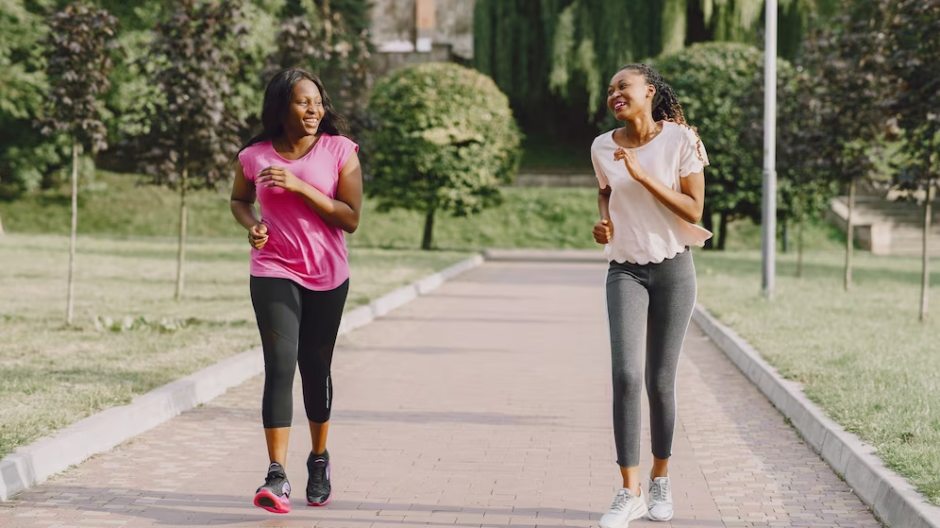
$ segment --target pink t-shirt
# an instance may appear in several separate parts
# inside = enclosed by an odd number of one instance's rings
[[[261,250],[252,249],[250,270],[251,276],[289,279],[310,290],[325,291],[335,289],[350,277],[344,233],[341,228],[329,225],[298,195],[278,187],[269,187],[256,183],[256,191],[263,223],[268,226],[268,240]],[[259,171],[271,166],[283,167],[330,198],[335,198],[340,171],[354,151],[358,153],[358,145],[344,136],[334,136],[323,133],[312,149],[302,158],[292,161],[279,156],[270,141],[254,144],[239,154],[245,178],[254,184]]]

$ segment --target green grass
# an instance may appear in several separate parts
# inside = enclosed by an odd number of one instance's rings
[[[854,269],[855,288],[850,292],[842,291],[843,253],[836,251],[816,251],[806,254],[804,279],[795,278],[795,254],[781,255],[777,263],[776,299],[769,303],[760,296],[760,253],[751,249],[722,253],[697,252],[696,263],[699,279],[699,300],[719,319],[736,330],[787,378],[802,383],[807,395],[827,412],[830,417],[878,449],[878,455],[890,466],[906,477],[935,504],[940,505],[940,323],[935,309],[932,321],[919,324],[920,262],[917,258],[877,257],[858,251]],[[940,297],[940,273],[932,274],[932,299]]]
[[[591,236],[591,227],[596,220],[596,191],[588,189],[506,188],[504,205],[470,218],[456,218],[440,214],[435,223],[434,240],[437,248],[467,250],[487,247],[582,248],[596,247]],[[136,187],[136,176],[101,172],[94,182],[80,188],[79,233],[114,236],[148,236],[174,238],[178,230],[178,196],[170,190],[148,186]],[[0,218],[6,231],[13,233],[46,233],[67,234],[70,226],[69,197],[66,190],[55,190],[28,196],[15,202],[0,202]],[[387,213],[379,213],[373,200],[366,199],[360,229],[348,238],[351,246],[411,249],[419,247],[423,232],[424,214],[398,210]],[[244,230],[235,223],[229,211],[227,192],[191,192],[188,235],[194,238],[244,239]]]
[[[242,235],[229,240],[203,241],[190,244],[187,255],[185,300],[174,302],[176,243],[171,239],[79,237],[76,262],[75,327],[64,327],[69,238],[55,235],[16,234],[0,237],[0,335],[0,448],[0,458],[12,450],[102,409],[129,402],[132,398],[259,344],[248,292],[249,246]],[[352,279],[347,311],[396,288],[467,257],[465,252],[366,249],[352,249],[350,257]],[[111,329],[96,327],[95,318],[112,320]],[[120,329],[125,318],[127,330]]]

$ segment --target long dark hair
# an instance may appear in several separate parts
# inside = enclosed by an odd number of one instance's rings
[[[320,79],[304,70],[295,68],[279,71],[268,83],[265,92],[261,118],[263,131],[252,138],[240,149],[239,153],[252,145],[266,141],[270,141],[280,136],[284,133],[283,121],[287,113],[293,94],[293,90],[297,83],[303,80],[308,80],[314,83],[321,94],[324,111],[324,115],[319,124],[319,131],[332,135],[345,135],[349,129],[347,120],[335,110],[329,97]]]

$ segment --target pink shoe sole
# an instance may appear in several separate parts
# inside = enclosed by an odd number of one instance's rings
[[[285,514],[291,512],[291,505],[288,497],[278,497],[269,491],[267,490],[262,490],[256,494],[253,501],[254,505],[269,512],[277,514]]]
[[[323,507],[329,504],[331,500],[332,496],[332,491],[330,494],[324,502],[320,503],[314,503],[308,502],[308,506],[311,507]]]

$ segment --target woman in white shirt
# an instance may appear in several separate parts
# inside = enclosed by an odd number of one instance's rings
[[[674,513],[668,470],[676,419],[675,385],[679,356],[696,298],[696,281],[690,246],[702,246],[712,233],[696,225],[704,210],[704,167],[708,165],[707,154],[695,130],[687,125],[674,91],[654,69],[642,64],[629,64],[615,74],[608,89],[607,106],[624,126],[598,136],[591,147],[592,159],[600,189],[598,203],[601,219],[593,228],[594,239],[605,246],[605,254],[610,262],[607,280],[607,300],[612,358],[614,432],[617,454],[623,481],[612,506],[599,523],[602,528],[625,528],[631,520],[648,515],[651,520],[669,521]],[[641,394],[644,377],[649,400],[652,450],[654,461],[650,476],[649,505],[644,499],[640,485],[639,459]],[[646,356],[646,371],[642,372],[644,351]]]

